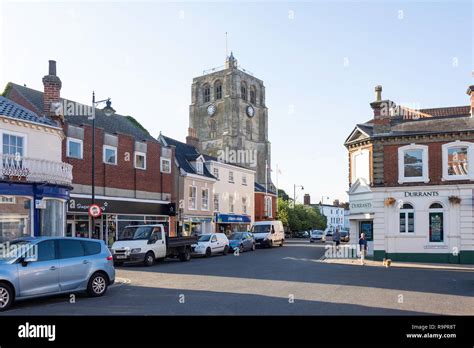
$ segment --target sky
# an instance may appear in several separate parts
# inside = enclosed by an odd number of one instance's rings
[[[62,81],[61,96],[84,103],[90,103],[93,89],[98,99],[110,97],[114,108],[122,115],[132,115],[156,137],[160,133],[184,141],[187,132],[192,78],[201,75],[205,69],[222,66],[226,56],[225,32],[228,32],[228,52],[232,51],[242,67],[250,71],[265,84],[272,157],[273,183],[277,182],[277,164],[279,169],[278,186],[293,196],[294,185],[303,185],[305,190],[297,189],[297,198],[301,203],[304,193],[310,194],[312,203],[347,200],[348,180],[348,153],[343,144],[357,123],[368,121],[373,114],[369,104],[375,99],[374,86],[383,85],[382,97],[415,108],[468,105],[467,87],[473,83],[474,17],[472,1],[312,1],[306,2],[258,1],[188,1],[176,3],[160,1],[22,1],[0,0],[0,90],[10,81],[42,90],[42,77],[47,74],[48,60],[57,60],[57,72]]]

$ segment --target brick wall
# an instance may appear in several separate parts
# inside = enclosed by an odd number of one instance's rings
[[[424,145],[428,146],[429,177],[430,181],[429,183],[425,184],[421,182],[415,183],[406,183],[402,185],[404,186],[435,185],[473,183],[469,181],[452,181],[446,182],[442,181],[442,172],[443,168],[442,155],[442,145],[453,141],[432,141],[430,142],[416,142],[417,145]],[[398,148],[402,146],[409,145],[411,142],[401,144],[383,145],[383,151],[384,155],[383,159],[384,167],[384,185],[380,186],[403,186],[398,183]],[[474,138],[466,141],[474,141]]]
[[[275,195],[267,195],[272,197],[272,213],[273,217],[269,218],[265,216],[265,207],[264,203],[265,193],[257,192],[255,192],[254,197],[254,205],[255,217],[255,221],[276,220],[276,214],[277,200]]]

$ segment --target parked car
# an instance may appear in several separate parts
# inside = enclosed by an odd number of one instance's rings
[[[253,235],[249,232],[234,232],[229,238],[229,250],[232,251],[237,250],[238,248],[239,252],[243,252],[247,250],[250,250],[254,251],[256,247],[255,239],[254,239]]]
[[[257,246],[266,246],[270,248],[276,245],[283,246],[285,239],[285,235],[283,225],[281,221],[276,220],[274,221],[259,221],[254,223],[252,227],[251,231],[253,235]]]
[[[109,286],[115,282],[115,270],[113,264],[113,258],[104,241],[84,238],[38,237],[27,237],[18,239],[1,245],[3,252],[0,256],[0,312],[8,309],[14,301],[58,294],[85,291],[92,297],[98,297],[105,294]]]
[[[329,236],[332,237],[333,235],[333,230],[329,228],[326,228],[325,231],[325,236]]]
[[[224,233],[212,233],[210,234],[201,234],[197,240],[197,243],[192,245],[191,249],[193,255],[199,255],[203,256],[208,257],[214,254],[221,253],[225,256],[229,250],[229,241],[227,237]]]
[[[294,232],[293,236],[295,237],[293,238],[309,238],[310,235],[308,231],[298,231]]]
[[[348,235],[350,235],[348,230],[342,230],[340,233],[340,241],[343,242],[349,242],[350,240],[350,236]]]
[[[321,242],[325,243],[326,239],[326,236],[324,235],[324,231],[320,230],[312,230],[310,234],[310,241],[311,243],[316,242]]]
[[[143,262],[145,266],[151,266],[155,263],[156,259],[163,259],[166,257],[177,257],[182,261],[189,261],[191,258],[191,245],[196,244],[197,237],[192,236],[180,237],[168,237],[165,232],[163,224],[157,224],[155,225],[142,225],[128,226],[119,232],[118,239],[112,246],[113,257],[116,266],[119,266],[126,262]]]

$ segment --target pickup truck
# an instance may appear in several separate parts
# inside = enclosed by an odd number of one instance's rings
[[[147,266],[152,266],[156,260],[162,260],[168,257],[177,257],[182,261],[189,261],[191,258],[191,246],[197,242],[197,237],[169,237],[165,231],[163,224],[158,224],[154,225],[144,225],[128,226],[119,232],[118,240],[112,245],[111,249],[115,266],[120,266],[127,262],[142,262]]]

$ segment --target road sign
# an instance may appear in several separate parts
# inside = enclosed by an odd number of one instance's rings
[[[92,204],[94,205],[89,206],[88,212],[91,217],[96,218],[101,216],[102,212],[101,208],[96,204]]]

